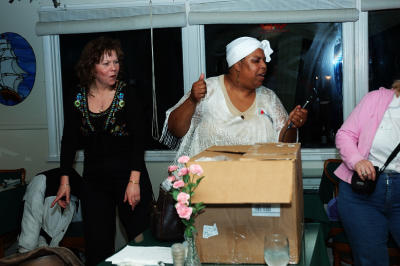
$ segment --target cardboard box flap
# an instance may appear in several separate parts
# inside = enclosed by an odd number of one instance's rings
[[[298,149],[300,148],[300,144],[294,143],[261,143],[253,145],[247,145],[225,146],[213,146],[207,149],[206,149],[205,153],[200,153],[203,157],[206,153],[210,158],[215,157],[215,161],[224,160],[216,156],[226,156],[231,159],[248,160],[270,160],[291,159],[295,159],[297,155]],[[236,154],[242,157],[233,156],[229,156],[232,154]],[[196,160],[200,157],[196,156]]]
[[[241,159],[244,154],[243,152],[223,151],[213,151],[205,150],[191,159],[191,161],[195,162],[198,164],[202,164],[199,162],[207,162],[211,161],[215,162],[226,161],[237,161]]]
[[[206,149],[206,151],[223,152],[241,153],[245,153],[253,146],[251,145],[235,145],[231,146],[227,145],[228,146],[213,146]]]
[[[290,203],[292,198],[294,160],[278,160],[273,162],[267,161],[245,161],[238,163],[240,161],[205,162],[200,164],[203,168],[205,177],[197,188],[192,199],[193,202],[199,202],[219,204],[230,203]]]
[[[250,147],[240,160],[250,160],[254,159],[261,160],[270,160],[291,159],[295,159],[297,155],[300,144],[290,143],[267,143],[265,144],[257,144]]]

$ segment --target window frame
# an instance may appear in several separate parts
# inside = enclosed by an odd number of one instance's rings
[[[343,60],[343,120],[345,120],[359,101],[368,91],[368,12],[360,12],[359,20],[355,22],[342,22]],[[48,161],[60,161],[60,150],[63,127],[63,116],[62,83],[59,35],[48,35],[43,37],[44,62],[48,125],[49,147]],[[184,80],[184,92],[190,90],[192,83],[197,80],[201,73],[205,73],[206,65],[205,58],[204,25],[194,25],[182,27],[182,44]],[[323,161],[330,158],[338,158],[339,154],[335,148],[301,148],[302,156],[302,161]],[[145,162],[170,162],[174,160],[176,152],[172,150],[150,150],[145,152]],[[83,161],[83,153],[79,152],[76,160]]]

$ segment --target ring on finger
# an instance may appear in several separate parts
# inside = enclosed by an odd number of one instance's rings
[[[300,123],[304,122],[303,121],[303,119],[300,119]]]
[[[363,172],[362,174],[363,176],[367,176],[369,174],[367,172]]]

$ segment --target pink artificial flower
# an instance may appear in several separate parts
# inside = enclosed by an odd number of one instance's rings
[[[178,176],[183,176],[188,174],[189,173],[189,169],[187,168],[181,168],[178,173]]]
[[[178,162],[182,164],[183,164],[187,163],[190,159],[190,157],[186,156],[182,156],[178,158]]]
[[[190,195],[189,194],[184,192],[180,192],[177,196],[177,200],[179,203],[189,205],[189,201],[188,200],[190,199]]]
[[[167,178],[172,184],[173,180],[174,182],[176,178],[174,177],[176,176],[168,176]]]
[[[203,170],[201,166],[197,164],[194,164],[190,166],[189,169],[192,174],[196,174],[200,176],[203,174]]]
[[[173,183],[173,188],[177,189],[183,187],[185,184],[183,180],[179,180]]]
[[[175,165],[171,165],[168,167],[168,171],[171,172],[176,171],[178,168],[179,167]]]
[[[193,210],[192,208],[178,202],[175,206],[175,207],[180,218],[184,219],[189,220]]]

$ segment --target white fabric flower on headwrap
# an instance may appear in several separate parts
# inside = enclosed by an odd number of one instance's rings
[[[236,39],[229,43],[226,47],[226,59],[228,63],[228,67],[230,67],[234,64],[254,51],[259,48],[263,50],[266,58],[266,62],[270,62],[271,58],[270,56],[274,51],[271,49],[269,41],[267,40],[260,41],[254,38],[250,37],[241,37]]]

